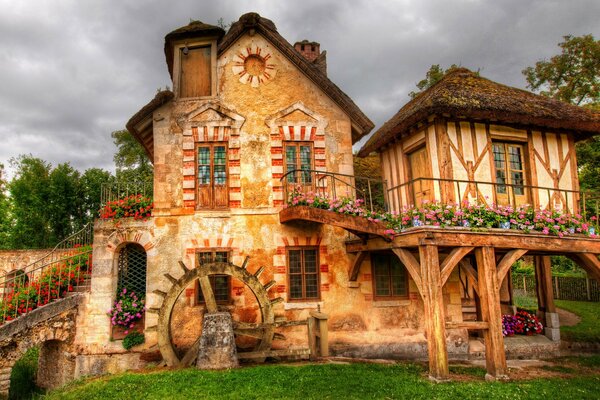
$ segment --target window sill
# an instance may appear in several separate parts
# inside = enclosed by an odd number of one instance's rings
[[[378,308],[391,307],[406,306],[410,305],[411,301],[408,299],[402,299],[400,300],[374,300],[372,304],[374,305],[372,306]]]
[[[195,214],[195,215],[199,215],[206,218],[230,218],[231,214],[230,209],[215,209],[217,210],[209,209],[196,209]]]
[[[318,308],[323,306],[323,302],[321,301],[315,301],[313,302],[287,302],[283,305],[285,310],[308,309],[318,309]]]

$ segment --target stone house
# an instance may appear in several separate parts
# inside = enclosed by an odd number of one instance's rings
[[[431,375],[437,379],[448,376],[448,357],[465,358],[469,353],[469,331],[481,331],[485,340],[488,371],[494,377],[502,376],[506,367],[501,328],[501,309],[511,306],[508,272],[513,262],[527,253],[536,256],[541,308],[550,336],[556,338],[557,323],[548,278],[550,254],[569,254],[593,274],[600,273],[600,241],[592,238],[554,238],[494,231],[444,230],[418,226],[390,237],[380,223],[310,207],[285,207],[295,190],[320,192],[336,197],[358,195],[359,177],[354,177],[352,145],[372,131],[373,123],[327,76],[326,55],[317,42],[301,41],[292,45],[279,34],[273,22],[254,13],[245,14],[225,33],[221,28],[195,21],[165,36],[165,58],[174,89],[161,91],[129,120],[127,128],[143,146],[154,165],[154,210],[146,221],[97,221],[94,227],[92,276],[89,290],[75,303],[79,312],[54,313],[46,320],[77,328],[37,335],[66,343],[49,347],[47,354],[63,358],[58,384],[70,378],[138,368],[151,361],[175,365],[187,364],[197,348],[204,311],[231,311],[240,358],[262,359],[266,356],[306,356],[314,346],[306,332],[309,316],[326,322],[328,337],[320,336],[334,356],[387,358],[429,358]],[[460,68],[410,102],[376,132],[360,151],[363,156],[375,151],[380,154],[387,207],[395,211],[424,200],[477,201],[555,207],[576,211],[580,200],[573,143],[600,132],[600,117],[593,113],[487,80]],[[145,295],[147,311],[139,327],[147,342],[126,352],[106,313],[123,287]],[[23,347],[6,345],[5,363],[0,366],[0,389],[6,385],[5,375]]]

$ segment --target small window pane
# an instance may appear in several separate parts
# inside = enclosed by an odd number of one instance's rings
[[[214,181],[216,185],[224,185],[226,182],[227,177],[226,176],[226,167],[223,165],[215,165],[214,170]]]
[[[316,274],[312,274],[310,275],[306,275],[305,279],[306,285],[306,298],[318,298],[318,279]]]
[[[302,273],[301,262],[301,255],[299,250],[290,250],[288,254],[289,258],[289,273]]]
[[[302,297],[302,276],[300,275],[294,275],[290,276],[290,298],[293,299],[301,299]]]
[[[317,259],[316,250],[306,250],[304,251],[305,263],[305,273],[313,273],[317,272],[316,257]]]

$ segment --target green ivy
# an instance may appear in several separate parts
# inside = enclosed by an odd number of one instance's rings
[[[127,350],[130,350],[131,348],[144,343],[145,342],[145,338],[143,334],[136,332],[131,332],[124,338],[122,343],[123,347]]]

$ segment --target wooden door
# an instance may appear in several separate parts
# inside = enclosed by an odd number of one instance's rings
[[[431,178],[431,167],[426,147],[423,147],[407,155],[409,159],[410,181],[413,182],[409,189],[412,193],[409,194],[413,201],[415,206],[420,207],[424,201],[429,201],[433,200],[433,181],[430,179],[418,179],[421,178]]]
[[[516,206],[529,203],[528,192],[526,187],[525,168],[524,160],[525,158],[524,146],[520,144],[497,142],[492,143],[493,149],[494,161],[496,184],[495,188],[497,204],[504,205],[511,205]]]
[[[226,162],[227,158],[227,145],[224,143],[214,143],[212,144],[202,144],[197,147],[197,183],[198,189],[197,204],[197,208],[226,208],[228,205],[228,191],[227,166]]]
[[[198,97],[211,95],[211,46],[203,46],[201,47],[189,48],[186,55],[182,50],[180,55],[181,67],[179,84],[181,97]]]

